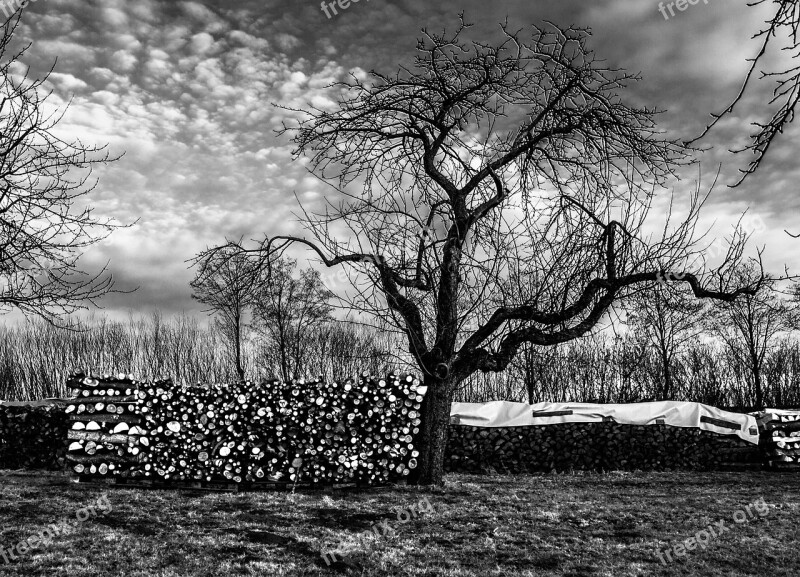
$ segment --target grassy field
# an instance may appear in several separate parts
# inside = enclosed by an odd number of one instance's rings
[[[591,576],[666,575],[673,576],[800,575],[798,532],[800,479],[791,474],[743,473],[628,473],[508,476],[449,476],[446,488],[421,490],[403,485],[361,492],[265,493],[228,494],[103,488],[77,485],[57,476],[24,476],[2,471],[0,481],[0,576],[180,576],[259,575],[274,576],[339,575],[432,577],[437,576],[529,576],[536,575]],[[675,546],[704,530],[703,546],[677,556]],[[13,561],[9,548],[40,534],[45,540],[24,553],[15,547]],[[335,552],[340,560],[327,566],[321,556],[322,550]],[[375,524],[378,535],[365,533]],[[50,539],[46,527],[59,534]],[[673,550],[669,562],[665,550]]]

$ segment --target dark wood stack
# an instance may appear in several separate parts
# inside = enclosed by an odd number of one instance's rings
[[[623,425],[609,421],[596,423],[572,423],[506,428],[482,428],[451,424],[447,453],[446,469],[451,472],[499,472],[515,473],[581,470],[643,470],[759,468],[761,455],[758,447],[735,436],[721,435],[699,429],[654,425],[643,426]]]
[[[800,471],[800,411],[783,411],[777,412],[765,411],[756,415],[760,432],[760,444],[763,454],[764,465],[771,469],[794,470]]]
[[[413,376],[400,377],[394,374],[382,379],[365,374],[356,380],[350,379],[342,383],[326,383],[320,380],[200,386],[175,386],[167,380],[142,387],[138,393],[139,405],[150,450],[141,454],[141,461],[131,475],[166,479],[208,481],[224,479],[239,483],[245,482],[336,483],[354,482],[372,484],[404,477],[415,467],[418,453],[412,444],[420,423],[419,411],[425,390]]]
[[[146,439],[142,442],[140,425],[144,422],[138,411],[137,400],[138,382],[134,380],[132,375],[104,376],[93,376],[80,373],[69,378],[67,384],[74,394],[74,398],[69,399],[64,410],[68,423],[67,439],[68,444],[66,457],[75,472],[82,475],[114,476],[128,474],[140,459],[139,455],[146,446]]]
[[[63,469],[65,461],[65,450],[63,440],[67,426],[66,418],[58,401],[45,402],[0,404],[0,469],[37,469],[58,470]]]

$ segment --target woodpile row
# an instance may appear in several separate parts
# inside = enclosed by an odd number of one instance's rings
[[[101,378],[79,374],[69,379],[68,386],[78,392],[66,409],[71,423],[67,457],[79,475],[134,477],[176,481],[207,481],[305,483],[379,483],[406,477],[417,464],[418,452],[412,444],[420,423],[419,410],[426,388],[411,376],[390,375],[385,379],[365,375],[355,380],[326,384],[322,380],[198,386],[175,386],[169,381],[139,383],[127,376]]]
[[[800,471],[800,411],[765,411],[757,414],[760,436],[760,443],[765,467],[772,469],[795,470]]]
[[[314,479],[321,481],[368,480],[398,476],[413,468],[417,453],[407,436],[413,437],[419,422],[418,409],[424,390],[413,382],[388,379],[384,388],[373,378],[336,385],[313,383],[246,385],[180,388],[166,382],[143,385],[129,377],[99,378],[79,375],[69,381],[77,395],[64,406],[56,401],[50,406],[0,404],[0,469],[62,469],[66,460],[71,469],[84,475],[146,479],[205,479],[219,477],[233,483],[238,479],[300,481]],[[642,427],[603,422],[496,429],[451,425],[446,467],[450,472],[518,472],[631,469],[697,469],[747,467],[763,463],[770,468],[800,470],[800,412],[776,411],[757,414],[761,436],[760,448],[736,438],[693,429],[655,425]],[[245,395],[245,402],[237,409],[239,394]],[[268,407],[273,425],[265,424]],[[393,404],[398,415],[385,413]],[[228,399],[215,404],[214,395]]]
[[[67,428],[65,416],[60,406],[13,406],[0,404],[0,469],[47,469],[54,470],[63,469],[65,461],[64,432]]]
[[[728,436],[693,428],[674,427],[665,425],[635,426],[606,421],[591,423],[569,423],[550,425],[501,428],[483,428],[451,424],[447,452],[446,470],[452,472],[476,473],[483,472],[516,473],[539,472],[559,472],[575,470],[610,470],[735,469],[760,467],[761,453],[758,446],[742,440],[735,436]]]

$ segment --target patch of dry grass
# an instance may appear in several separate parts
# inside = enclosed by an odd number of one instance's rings
[[[0,476],[0,545],[7,548],[57,522],[66,527],[66,534],[6,565],[0,557],[0,576],[166,576],[270,575],[281,576],[340,575],[434,577],[559,575],[575,577],[651,575],[679,576],[799,575],[797,523],[799,512],[796,475],[754,472],[728,473],[676,473],[672,472],[505,476],[449,476],[445,489],[422,489],[402,486],[358,492],[268,493],[219,494],[87,487],[66,482],[61,478]],[[673,546],[721,519],[731,530],[670,564],[661,564],[656,552]],[[113,509],[79,524],[72,523],[77,511],[95,501],[105,492]],[[767,514],[742,525],[734,525],[733,513],[762,498],[770,505]],[[406,509],[426,496],[434,510],[402,524],[392,509]],[[385,518],[394,531],[378,536],[364,533]],[[328,567],[320,555],[330,544],[342,560]]]

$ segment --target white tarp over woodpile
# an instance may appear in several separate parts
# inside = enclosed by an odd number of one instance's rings
[[[627,404],[551,403],[532,404],[500,401],[485,403],[451,403],[451,423],[479,427],[510,427],[585,422],[613,421],[620,424],[639,425],[663,424],[678,427],[691,427],[728,435],[735,435],[748,442],[757,444],[759,438],[756,419],[750,415],[728,412],[701,403],[668,401]]]

